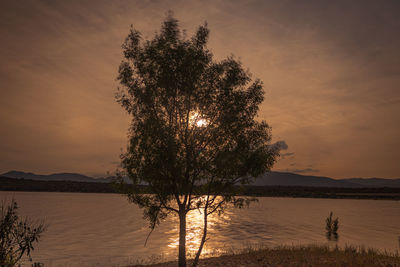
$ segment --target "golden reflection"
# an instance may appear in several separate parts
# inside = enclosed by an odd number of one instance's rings
[[[203,233],[204,219],[203,211],[193,210],[188,213],[186,220],[187,224],[186,235],[186,248],[187,256],[191,257],[195,255],[200,245]],[[208,216],[207,235],[207,240],[209,239],[218,238],[219,234],[215,230],[216,225],[220,226],[224,225],[228,223],[230,219],[229,213],[225,213],[220,215],[218,213],[214,213]],[[179,245],[179,231],[177,226],[172,230],[168,232],[173,234],[169,243],[168,247],[172,249],[177,249]],[[213,247],[209,241],[206,241],[202,251],[202,255],[214,255],[219,252],[219,248]],[[176,223],[175,225],[179,225],[178,219],[179,218],[175,217]]]

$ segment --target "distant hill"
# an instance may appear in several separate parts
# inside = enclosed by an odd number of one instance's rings
[[[258,178],[252,185],[255,186],[293,186],[316,187],[360,188],[371,187],[369,188],[387,187],[400,188],[400,179],[367,178],[332,179],[328,177],[314,176],[308,176],[285,172],[273,172],[275,171],[266,173]],[[96,178],[74,173],[59,173],[47,175],[39,175],[32,173],[17,171],[12,171],[2,174],[2,176],[10,178],[15,178],[45,181],[66,181],[89,182],[93,182],[108,183],[112,181],[113,177],[101,178]],[[125,182],[129,182],[127,178]]]
[[[2,176],[10,178],[25,179],[45,181],[66,181],[89,182],[93,182],[108,183],[112,181],[112,177],[104,178],[95,178],[75,173],[59,173],[47,175],[40,175],[28,172],[15,171],[12,171],[2,174]]]
[[[365,187],[395,187],[400,188],[400,179],[393,179],[373,178],[350,178],[348,179],[342,179],[342,181],[345,181],[361,185]]]
[[[383,187],[387,187],[400,188],[400,179],[369,178],[359,178],[337,179],[333,179],[328,177],[314,176],[308,176],[291,173],[283,172],[268,172],[263,175],[256,180],[252,185],[261,186],[295,186],[318,187],[338,187],[349,188],[376,187],[374,188]]]
[[[277,186],[275,185],[284,186],[296,186],[319,187],[333,187],[354,188],[365,187],[359,184],[348,181],[342,180],[337,180],[330,178],[326,177],[314,176],[308,176],[291,173],[283,172],[268,172],[256,179],[256,181],[251,185],[262,186]]]

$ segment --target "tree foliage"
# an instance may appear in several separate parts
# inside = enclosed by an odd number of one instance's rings
[[[269,145],[271,138],[270,128],[266,122],[256,119],[259,106],[263,100],[263,84],[259,79],[252,80],[249,72],[244,70],[241,63],[232,56],[220,61],[214,61],[213,56],[206,46],[209,35],[207,24],[199,27],[193,37],[187,39],[178,27],[178,22],[170,13],[163,23],[160,32],[156,34],[152,40],[144,40],[139,32],[132,27],[123,45],[124,59],[120,65],[118,79],[121,85],[118,89],[117,100],[132,117],[132,121],[129,132],[129,140],[126,153],[121,155],[121,168],[120,177],[127,176],[132,180],[134,186],[125,191],[131,201],[144,209],[144,217],[149,220],[152,229],[170,213],[177,213],[180,219],[179,260],[180,266],[185,266],[185,252],[186,214],[192,210],[203,209],[206,216],[214,212],[221,212],[230,203],[240,207],[249,200],[232,195],[232,186],[240,184],[246,184],[259,175],[269,170],[273,164],[278,153],[277,149]],[[153,194],[140,194],[139,185],[149,185]]]
[[[10,204],[7,207],[4,202],[1,207],[0,228],[0,266],[15,266],[24,254],[31,260],[30,254],[34,249],[33,244],[39,240],[41,233],[46,229],[43,223],[36,225],[26,219],[22,219],[18,217],[17,212],[18,206],[15,200],[12,200]]]

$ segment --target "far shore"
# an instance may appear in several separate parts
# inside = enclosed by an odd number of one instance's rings
[[[308,246],[282,246],[274,248],[248,248],[237,253],[233,253],[215,257],[200,259],[198,266],[228,266],[235,267],[244,266],[248,267],[265,266],[314,266],[312,267],[327,266],[380,266],[391,267],[400,266],[400,255],[392,253],[382,252],[372,249],[367,249],[360,247],[350,247],[340,248],[336,246],[332,247],[326,246],[310,245]],[[174,267],[178,265],[176,261],[144,265],[132,265],[128,267]],[[191,260],[188,260],[188,266],[191,266]]]
[[[236,195],[256,197],[282,197],[305,198],[319,198],[342,199],[362,199],[385,200],[400,200],[400,188],[390,188],[386,187],[380,188],[349,188],[327,187],[284,186],[244,186],[242,187],[236,186]],[[41,192],[66,192],[89,193],[119,193],[111,183],[82,182],[70,181],[43,181],[24,179],[18,179],[3,177],[0,176],[0,191],[18,191]],[[142,186],[143,193],[151,193],[146,186]]]

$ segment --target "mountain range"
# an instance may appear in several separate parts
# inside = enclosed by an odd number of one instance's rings
[[[295,186],[318,187],[340,187],[344,188],[387,187],[391,187],[400,188],[400,179],[368,178],[358,178],[334,179],[327,177],[302,175],[286,172],[280,172],[272,171],[258,177],[252,185],[257,186]],[[45,181],[67,181],[90,182],[110,183],[114,177],[99,178],[95,178],[75,173],[58,173],[47,175],[40,175],[27,172],[15,171],[12,171],[1,174],[1,176],[10,178],[38,180]]]
[[[112,181],[112,177],[102,178],[95,178],[80,174],[74,173],[58,173],[46,175],[40,175],[29,172],[15,171],[11,171],[1,174],[1,176],[9,178],[24,179],[36,180],[45,181],[66,181],[89,182],[93,182],[108,183]]]
[[[400,179],[371,178],[357,178],[335,179],[327,177],[317,176],[308,176],[285,172],[273,172],[268,172],[256,179],[253,185],[262,186],[296,186],[319,187],[336,187],[351,188],[374,187],[393,187],[400,188]]]

